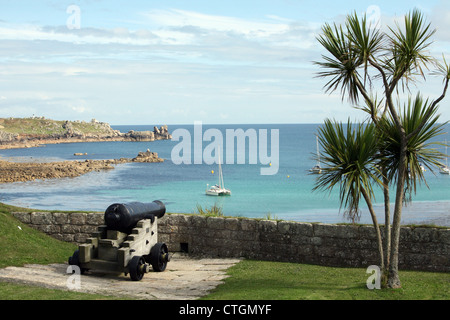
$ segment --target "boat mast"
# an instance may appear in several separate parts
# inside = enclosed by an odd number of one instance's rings
[[[445,140],[445,147],[446,161],[446,166],[448,169],[448,161],[447,146],[447,140]]]
[[[318,160],[317,162],[317,166],[320,167],[320,159],[319,144],[318,137],[316,134],[317,153]]]
[[[220,147],[218,151],[219,165],[219,187],[223,189],[224,187],[223,177],[221,165],[220,149]]]

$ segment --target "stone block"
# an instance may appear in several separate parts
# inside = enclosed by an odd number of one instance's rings
[[[450,245],[450,229],[438,229],[437,231],[439,242]]]
[[[239,226],[240,224],[238,219],[236,218],[227,218],[229,219],[225,219],[225,224],[224,228],[228,230],[235,230],[233,231],[239,230],[240,227]]]
[[[86,222],[86,213],[70,213],[70,224],[75,225],[84,225]]]
[[[412,229],[409,227],[401,227],[400,232],[400,242],[406,242],[410,241],[410,240],[412,236]]]
[[[345,239],[350,238],[359,238],[359,226],[345,225],[320,224],[314,224],[314,235],[317,236],[324,237],[341,238]]]
[[[206,227],[207,223],[207,218],[199,215],[194,215],[190,217],[190,223],[192,227],[197,228],[202,228]]]
[[[20,221],[24,223],[30,223],[31,221],[31,213],[27,212],[12,212],[11,215]]]
[[[69,222],[69,213],[61,212],[54,212],[53,215],[53,217],[55,224],[63,225],[64,224],[68,224]]]
[[[60,227],[59,225],[47,224],[38,224],[34,225],[34,227],[35,229],[47,234],[56,234],[60,233]]]
[[[308,256],[313,255],[314,251],[314,249],[312,245],[304,245],[300,246],[296,246],[296,254],[299,255],[304,256]]]
[[[61,228],[61,233],[68,234],[73,234],[80,233],[81,231],[82,226],[80,225],[75,225],[69,224],[67,225],[62,225]]]
[[[207,220],[206,224],[208,228],[215,229],[224,229],[225,224],[225,220],[223,218],[217,217],[208,217]]]
[[[433,228],[428,228],[418,227],[420,228],[415,228],[411,231],[410,240],[410,241],[415,242],[431,242],[435,241],[438,237],[437,229]]]
[[[53,224],[53,217],[52,213],[48,212],[35,212],[31,213],[31,223],[33,224],[40,225],[44,225]]]
[[[171,214],[169,218],[170,218],[168,223],[172,225],[183,226],[187,226],[188,224],[188,216],[181,214]]]
[[[261,233],[272,233],[277,231],[277,223],[276,221],[268,220],[261,220],[260,222],[259,220],[258,228]]]
[[[257,231],[257,227],[258,225],[256,220],[252,219],[241,219],[240,222],[241,230],[249,232],[253,232]]]
[[[359,227],[359,230],[361,238],[367,239],[376,240],[377,237],[375,229],[373,226],[365,226],[365,225]],[[384,234],[383,230],[381,230],[382,235]]]
[[[292,223],[283,221],[281,221],[277,223],[278,232],[282,234],[286,234],[291,233],[292,225]]]
[[[80,229],[80,232],[89,234],[93,234],[97,229],[95,225],[82,225]]]
[[[312,237],[314,234],[313,224],[307,223],[302,223],[292,222],[294,223],[290,223],[290,233],[294,235],[306,236],[307,237]]]
[[[87,234],[81,233],[77,233],[79,234],[74,234],[74,241],[77,243],[81,243],[81,244],[86,242],[87,238],[89,238],[89,235]]]
[[[86,216],[86,224],[96,226],[101,225],[105,223],[104,218],[104,213],[87,213]]]

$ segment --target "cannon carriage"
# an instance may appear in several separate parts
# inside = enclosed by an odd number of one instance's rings
[[[154,201],[150,203],[133,202],[129,203],[116,203],[111,205],[106,209],[104,217],[105,225],[98,226],[98,231],[93,233],[92,237],[87,239],[86,243],[78,245],[80,246],[69,259],[69,265],[79,266],[81,274],[88,270],[94,270],[104,272],[122,273],[129,274],[131,279],[135,281],[141,280],[146,272],[150,272],[150,265],[156,273],[164,271],[170,259],[166,243],[157,242],[157,220],[163,217],[165,213],[165,205],[160,201]]]

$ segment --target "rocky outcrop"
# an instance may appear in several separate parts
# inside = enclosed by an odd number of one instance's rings
[[[127,133],[123,134],[123,138],[126,140],[133,141],[154,141],[155,139],[155,137],[154,132],[150,131],[134,131],[132,130]]]
[[[135,141],[145,141],[164,140],[168,140],[172,139],[172,135],[168,132],[168,128],[167,125],[164,125],[159,128],[155,126],[153,131],[134,131],[132,130],[127,133],[122,134],[122,133],[118,134],[126,140]]]
[[[82,142],[113,141],[150,141],[171,139],[172,137],[168,131],[167,126],[155,127],[153,131],[130,131],[125,133],[112,129],[108,123],[98,121],[93,118],[91,122],[77,121],[56,121],[43,118],[34,118],[18,119],[10,118],[8,119],[0,119],[0,149],[13,148],[35,147],[44,144]]]
[[[146,152],[139,152],[137,156],[138,157],[133,158],[132,161],[133,162],[142,162],[149,163],[157,162],[161,162],[165,161],[157,156],[159,155],[155,152],[151,152],[148,148]]]
[[[18,134],[13,134],[5,132],[0,129],[0,144],[5,143],[12,143],[17,140],[18,136]]]
[[[66,161],[43,163],[38,162],[20,163],[5,161],[0,161],[0,183],[17,182],[60,178],[71,177],[76,177],[93,171],[97,171],[114,169],[114,165],[132,162],[155,163],[162,162],[165,160],[160,158],[156,152],[151,152],[148,150],[145,152],[141,152],[134,158],[125,158],[105,160]]]

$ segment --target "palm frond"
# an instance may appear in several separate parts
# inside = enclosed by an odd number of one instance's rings
[[[356,70],[359,65],[358,54],[353,50],[350,42],[346,34],[341,26],[325,24],[322,29],[323,34],[318,37],[317,39],[322,46],[327,50],[330,56],[321,55],[325,62],[314,62],[314,64],[318,65],[327,71],[318,72],[318,77],[332,77],[324,86],[326,92],[333,92],[340,88],[341,88],[342,99],[348,96],[349,100],[355,104],[358,100],[358,89],[356,81],[360,81],[360,77]]]
[[[431,28],[431,24],[426,24],[422,13],[417,9],[405,16],[403,28],[396,22],[396,29],[389,27],[392,35],[388,35],[390,41],[391,55],[390,63],[393,69],[393,78],[397,81],[401,79],[404,80],[407,88],[409,82],[414,80],[413,75],[420,75],[425,78],[424,68],[428,68],[427,65],[435,60],[428,55],[426,50],[432,43],[431,38],[437,30]]]
[[[346,24],[348,32],[348,36],[349,40],[352,44],[353,49],[358,56],[359,64],[364,65],[364,82],[365,84],[367,79],[370,83],[370,79],[368,72],[369,58],[376,59],[375,57],[384,47],[384,34],[375,26],[369,25],[365,14],[360,20],[356,13],[348,16]]]
[[[435,168],[442,165],[440,161],[446,156],[435,148],[442,143],[436,142],[434,138],[444,133],[444,127],[446,123],[438,123],[439,117],[434,108],[428,117],[428,112],[431,107],[431,103],[427,100],[425,100],[418,94],[415,99],[410,98],[407,103],[403,106],[401,121],[406,134],[413,132],[425,121],[425,125],[414,135],[407,142],[406,167],[409,173],[406,176],[405,191],[410,197],[412,192],[416,193],[416,184],[423,182],[426,184],[426,180],[422,170],[421,164],[433,172]],[[380,123],[382,135],[382,139],[380,139],[380,151],[384,157],[380,164],[388,169],[388,176],[391,181],[395,181],[398,177],[398,173],[400,149],[400,134],[396,126],[392,117],[384,117]]]
[[[446,61],[444,54],[443,57],[443,64],[436,62],[437,70],[436,70],[431,73],[432,75],[443,76],[443,80],[444,84],[449,78],[450,80],[450,67]]]
[[[359,212],[360,202],[363,188],[371,199],[374,196],[372,182],[381,183],[379,176],[379,171],[375,166],[376,163],[377,137],[374,124],[367,124],[363,123],[354,125],[349,121],[346,127],[342,124],[327,119],[324,124],[319,130],[319,140],[322,151],[320,155],[323,170],[317,179],[313,190],[332,190],[338,186],[341,206],[346,208],[346,213],[353,219]]]

